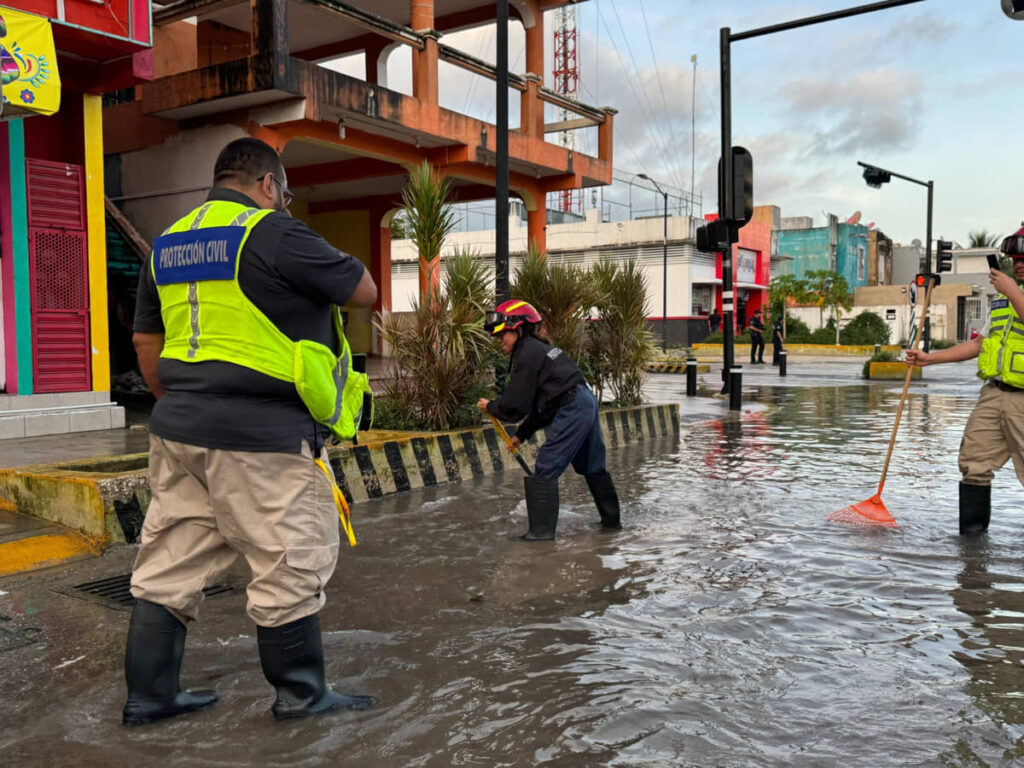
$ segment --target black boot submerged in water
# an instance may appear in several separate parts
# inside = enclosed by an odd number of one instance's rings
[[[122,722],[126,725],[138,725],[203,709],[210,706],[219,699],[213,690],[189,692],[180,690],[179,677],[186,635],[186,627],[164,607],[145,600],[137,599],[134,605],[128,633],[125,662],[125,676],[128,692]]]
[[[959,486],[959,527],[961,535],[985,532],[990,524],[991,500],[991,487],[968,484],[961,482]]]
[[[602,526],[611,529],[621,529],[619,499],[611,475],[605,470],[604,472],[586,475],[585,479],[591,492],[601,519]]]
[[[277,696],[272,708],[273,716],[279,720],[297,718],[347,709],[364,710],[374,705],[370,696],[340,694],[328,688],[325,679],[321,629],[318,613],[278,627],[257,627],[260,660],[265,677],[276,688]]]
[[[559,505],[558,479],[542,479],[532,476],[524,477],[524,483],[529,525],[529,531],[519,538],[526,541],[545,541],[554,539],[558,519]]]

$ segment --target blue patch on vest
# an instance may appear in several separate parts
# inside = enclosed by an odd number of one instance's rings
[[[991,310],[1005,308],[1010,306],[1009,300],[1003,296],[1002,298],[998,298],[992,301],[990,308]]]
[[[233,280],[240,246],[247,228],[238,226],[224,226],[190,230],[162,235],[154,241],[153,259],[156,285],[160,285],[211,280]]]

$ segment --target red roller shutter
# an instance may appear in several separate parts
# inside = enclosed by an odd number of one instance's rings
[[[88,254],[85,220],[82,167],[76,165],[30,160],[26,160],[28,203],[29,243],[34,380],[34,391],[38,393],[86,391],[91,390],[91,353],[88,278]]]

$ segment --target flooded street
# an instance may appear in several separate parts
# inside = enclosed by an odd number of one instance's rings
[[[343,552],[322,616],[329,678],[340,691],[372,694],[375,709],[294,723],[273,723],[268,711],[273,696],[259,669],[254,629],[245,616],[243,592],[208,600],[189,635],[182,685],[217,688],[222,700],[209,711],[138,729],[121,728],[123,642],[128,613],[74,599],[35,584],[0,585],[4,626],[37,629],[33,643],[1,652],[0,755],[7,766],[498,766],[1003,766],[1024,764],[1024,584],[1020,486],[1008,467],[995,478],[991,533],[968,541],[957,536],[957,446],[979,386],[959,367],[915,391],[908,402],[883,497],[900,526],[896,531],[827,524],[825,515],[875,493],[899,396],[899,386],[790,381],[785,389],[755,377],[741,417],[699,421],[683,416],[681,439],[642,443],[608,453],[623,504],[623,532],[603,533],[583,479],[564,477],[558,541],[528,545],[512,538],[526,529],[521,475],[514,471],[458,485],[399,495],[353,508],[359,547]],[[126,546],[63,577],[68,584],[128,570],[132,549]],[[682,400],[683,377],[661,376],[651,381],[654,401]]]

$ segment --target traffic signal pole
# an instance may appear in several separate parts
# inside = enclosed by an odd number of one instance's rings
[[[734,239],[733,228],[729,225],[733,219],[732,203],[733,161],[731,130],[731,74],[730,27],[720,29],[721,124],[721,153],[718,202],[719,218],[724,222],[725,248],[721,251],[722,277],[723,353],[723,381],[722,394],[728,393],[730,386],[730,371],[734,364],[734,297],[732,256]]]
[[[724,234],[722,255],[723,331],[723,394],[729,391],[729,371],[734,365],[734,300],[732,246],[737,241],[738,229],[732,208],[733,192],[733,163],[731,113],[731,43],[779,32],[901,6],[917,3],[924,0],[886,0],[869,4],[733,34],[729,27],[720,28],[721,112],[721,152],[718,202],[719,206],[719,217],[724,223]],[[929,231],[929,260],[930,264],[930,235]]]

